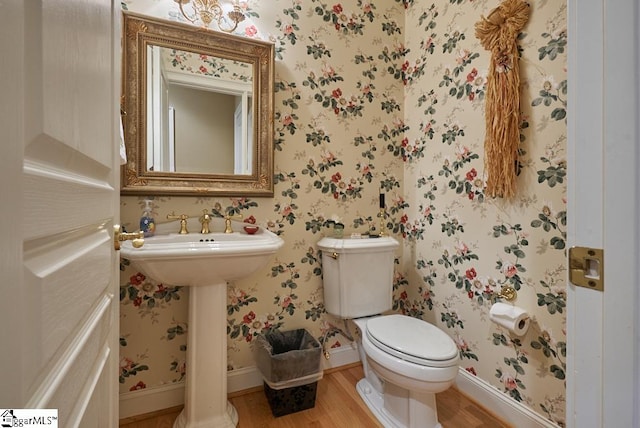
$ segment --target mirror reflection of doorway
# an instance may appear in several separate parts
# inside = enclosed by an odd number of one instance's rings
[[[212,70],[203,65],[211,66],[208,62],[198,67],[184,65],[185,58],[195,58],[192,53],[154,46],[147,46],[147,170],[159,172],[177,172],[201,174],[251,175],[253,170],[253,127],[252,76],[243,71],[246,64],[216,58],[217,69],[211,76]],[[220,77],[216,74],[232,76],[234,80]],[[209,56],[200,57],[201,61],[209,61]],[[177,63],[170,62],[172,57]]]
[[[250,96],[246,101],[243,96],[237,105],[235,110],[234,119],[234,174],[244,175],[251,174],[253,162],[253,136],[251,131],[253,128],[253,118],[252,109],[248,108],[245,104],[251,105],[252,101]],[[243,114],[244,111],[248,111],[248,114]]]

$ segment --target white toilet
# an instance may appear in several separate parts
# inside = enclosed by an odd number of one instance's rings
[[[340,318],[353,320],[361,333],[358,348],[366,377],[358,382],[357,390],[369,408],[385,427],[402,428],[438,428],[435,394],[445,390],[452,385],[458,372],[459,353],[454,341],[440,329],[422,320],[404,315],[378,315],[392,308],[392,292],[394,253],[399,244],[395,239],[389,237],[354,239],[338,239],[325,237],[317,243],[322,254],[325,310],[329,313]]]

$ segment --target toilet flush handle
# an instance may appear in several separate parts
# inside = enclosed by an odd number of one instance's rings
[[[329,254],[329,258],[330,257],[334,259],[338,259],[339,255],[338,253],[334,251]]]

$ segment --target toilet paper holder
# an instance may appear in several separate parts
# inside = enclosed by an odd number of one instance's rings
[[[510,302],[516,299],[517,297],[517,292],[514,287],[513,287],[509,285],[503,285],[500,291],[495,298],[499,298],[504,299]]]

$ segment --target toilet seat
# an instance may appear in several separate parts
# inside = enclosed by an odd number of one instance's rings
[[[453,340],[444,332],[431,324],[419,319],[408,316],[398,314],[377,317],[367,320],[366,334],[371,343],[379,349],[393,356],[418,365],[432,367],[449,367],[453,364],[457,364],[458,358],[458,350]]]

